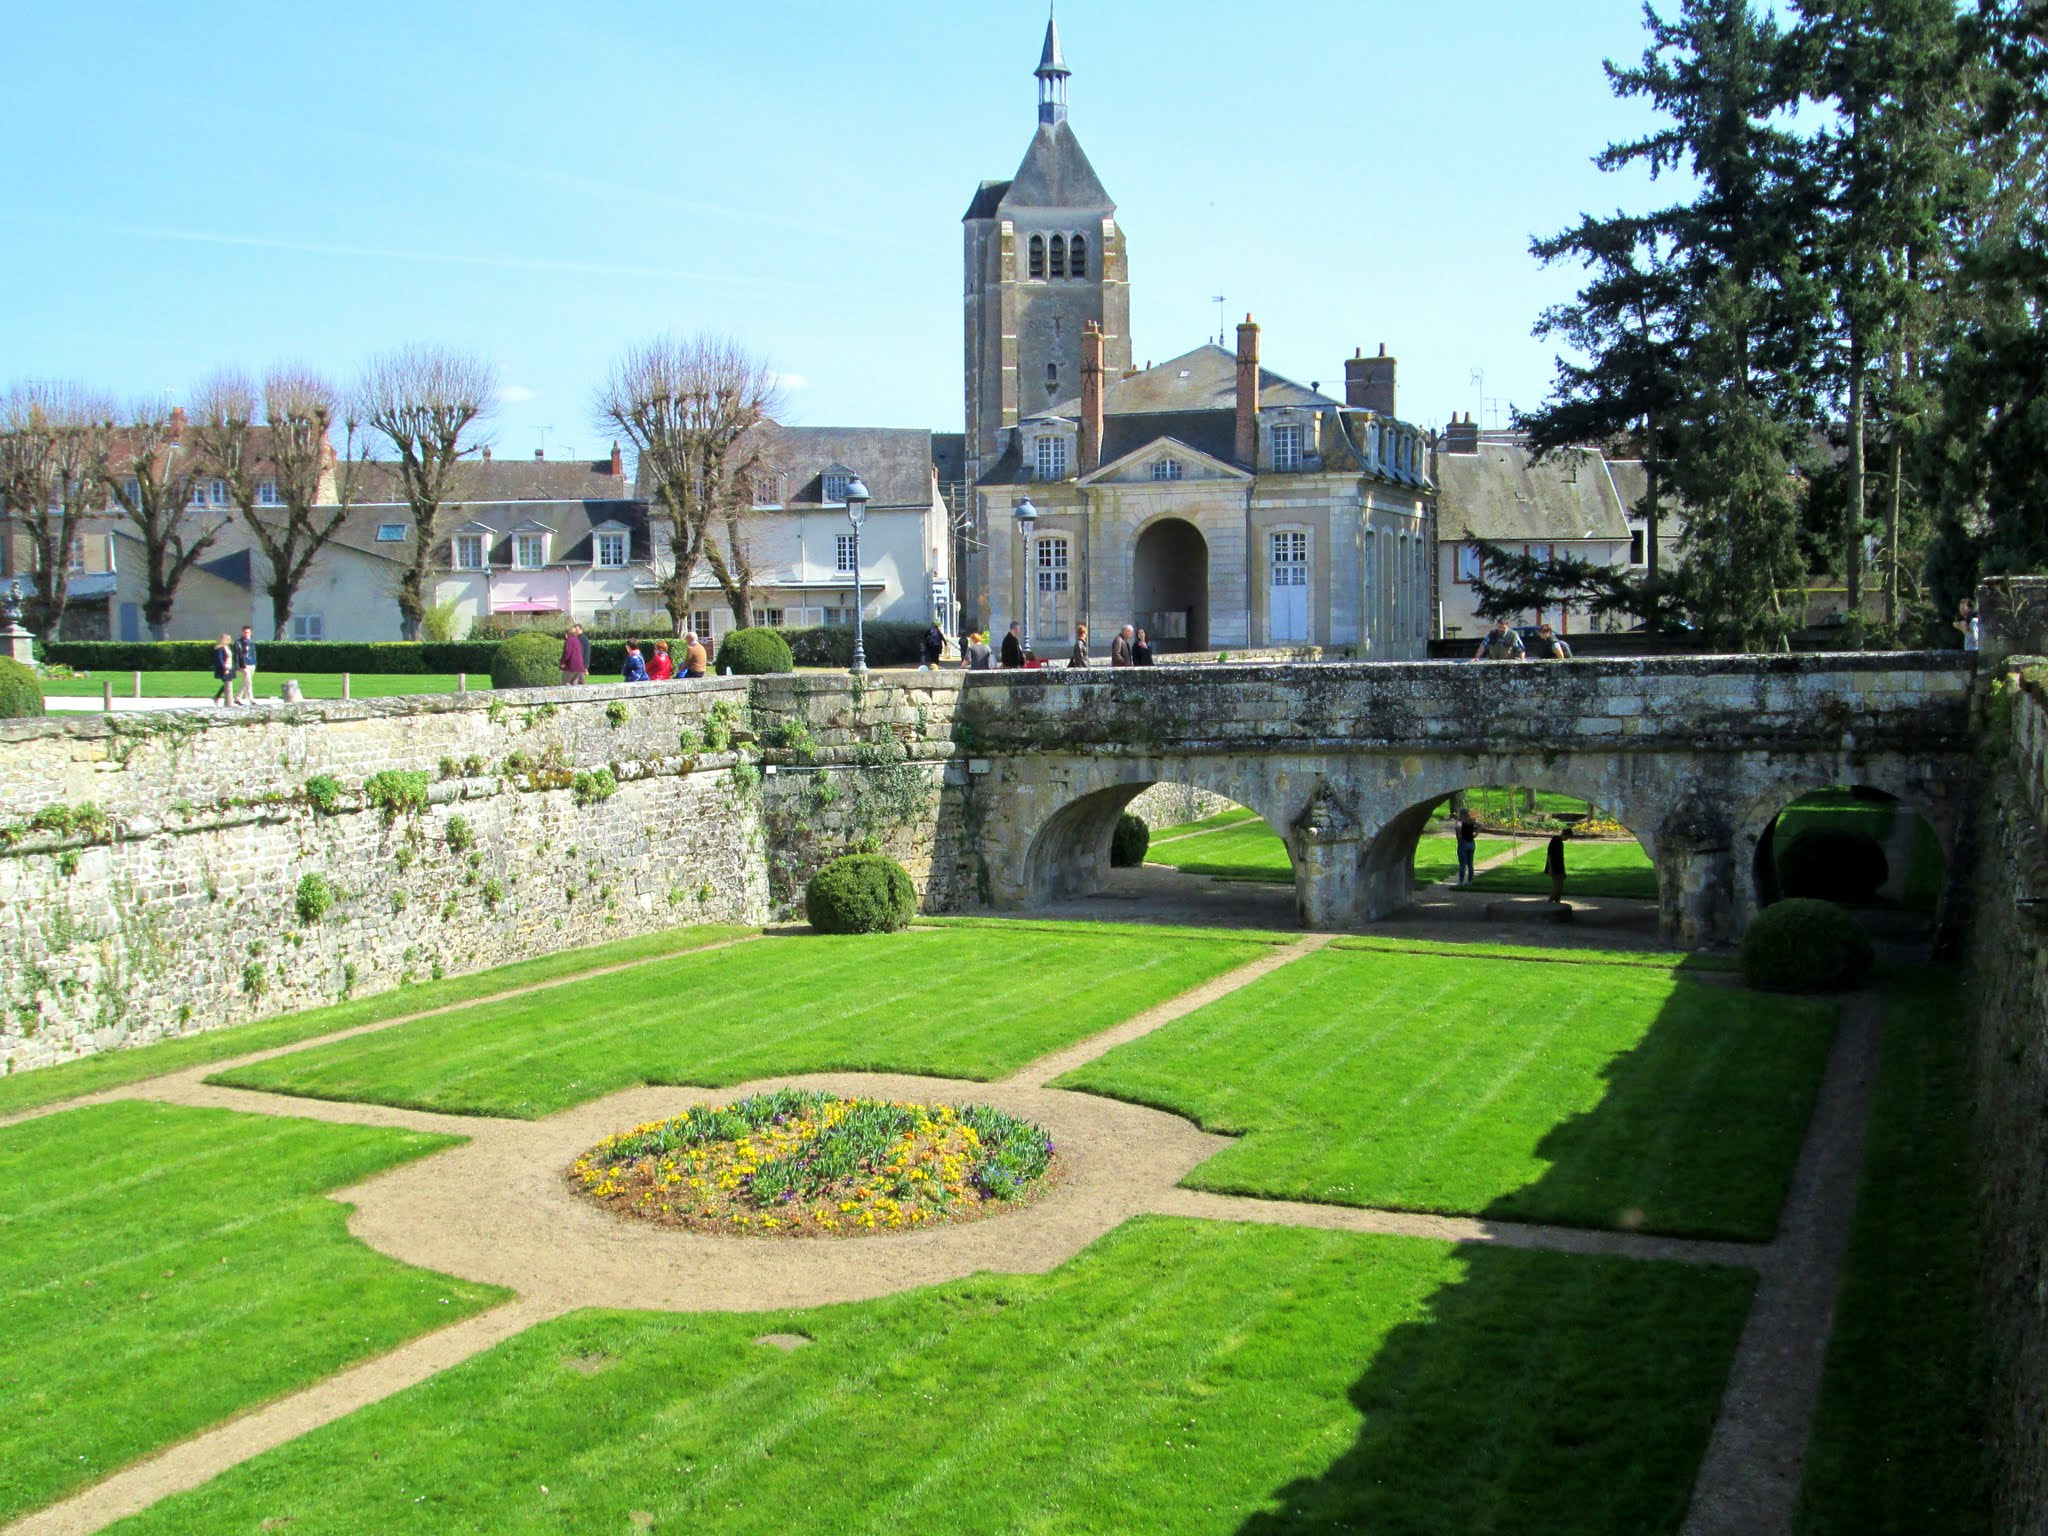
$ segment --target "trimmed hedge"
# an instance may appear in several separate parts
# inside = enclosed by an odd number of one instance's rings
[[[900,864],[881,854],[852,854],[832,860],[811,877],[804,893],[807,920],[822,934],[854,934],[899,931],[909,926],[916,913],[917,897],[913,881]]]
[[[790,672],[795,668],[790,646],[778,632],[765,628],[744,628],[730,632],[718,647],[714,662],[715,670],[722,673],[728,670],[735,675],[759,675]]]
[[[491,668],[493,687],[499,689],[557,686],[561,683],[560,662],[563,642],[560,637],[538,632],[514,637],[498,644]]]
[[[269,640],[257,637],[259,666],[264,672],[381,674],[386,675],[489,673],[499,642],[314,642]],[[52,641],[44,649],[44,660],[86,671],[212,671],[214,642],[210,640],[146,642]]]
[[[45,714],[44,700],[40,682],[33,668],[11,659],[0,658],[0,719],[39,718]]]
[[[1110,854],[1111,867],[1126,868],[1142,865],[1149,846],[1149,829],[1143,818],[1132,812],[1126,811],[1121,813],[1112,838]]]
[[[1751,922],[1741,942],[1740,959],[1745,982],[1757,989],[1786,992],[1824,992],[1859,987],[1874,967],[1875,957],[1871,939],[1854,917],[1833,902],[1793,897],[1764,908]]]
[[[1888,859],[1881,845],[1863,833],[1823,828],[1800,833],[1787,845],[1778,861],[1779,880],[1784,896],[1843,902],[1867,902],[1873,900],[1890,875]]]
[[[921,660],[921,646],[926,624],[881,620],[864,623],[863,635],[864,654],[870,667],[915,667]],[[789,645],[796,665],[849,668],[853,659],[854,631],[850,625],[779,629]]]

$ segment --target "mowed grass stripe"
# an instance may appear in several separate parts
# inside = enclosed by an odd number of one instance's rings
[[[346,1210],[324,1194],[454,1142],[451,1138],[128,1102],[71,1109],[0,1131],[0,1441],[0,1522],[24,1514],[200,1429],[487,1306],[505,1293],[413,1269],[375,1254],[346,1234]]]
[[[822,1071],[902,1071],[988,1081],[1258,957],[1268,947],[1260,942],[1185,936],[1168,931],[1106,933],[1017,927],[923,928],[886,936],[769,938],[499,1004],[485,1005],[249,1065],[218,1077],[232,1086],[456,1112],[532,1118],[641,1082],[725,1086],[765,1076]]]
[[[562,951],[489,969],[406,986],[323,1007],[249,1023],[213,1029],[145,1045],[102,1052],[91,1057],[0,1077],[0,1117],[127,1085],[198,1065],[294,1044],[341,1031],[530,986],[543,986],[602,968],[631,965],[746,936],[758,930],[740,925],[699,925],[661,930],[603,944]]]
[[[1339,949],[1330,947],[1068,1074],[1057,1083],[1162,1107],[1244,1140],[1197,1168],[1188,1186],[1263,1197],[1763,1241],[1772,1235],[1816,1092],[1836,1018],[1832,1006],[1696,983],[1645,967],[1572,967]]]
[[[1638,842],[1567,841],[1565,850],[1566,870],[1565,895],[1595,898],[1658,899],[1657,875],[1651,861]],[[1545,872],[1547,840],[1509,862],[1479,873],[1467,890],[1512,894],[1548,894],[1552,886]]]
[[[723,1536],[781,1536],[789,1530],[1200,1533],[1357,1529],[1401,1535],[1511,1528],[1537,1536],[1676,1528],[1752,1286],[1741,1272],[1268,1227],[1146,1218],[1127,1224],[1048,1276],[986,1276],[853,1306],[754,1316],[588,1313],[546,1324],[418,1387],[312,1433],[121,1525],[124,1536],[279,1529],[451,1534],[715,1529]],[[785,1355],[750,1342],[765,1331],[799,1332],[815,1342]]]

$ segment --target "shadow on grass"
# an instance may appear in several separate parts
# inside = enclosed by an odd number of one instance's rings
[[[1753,1270],[1520,1250],[1473,1244],[1462,1253],[1462,1277],[1433,1294],[1422,1318],[1392,1331],[1350,1391],[1362,1421],[1354,1444],[1321,1474],[1278,1489],[1271,1507],[1240,1525],[1242,1536],[1333,1530],[1387,1533],[1512,1532],[1517,1536],[1601,1536],[1676,1531],[1682,1521],[1756,1281]],[[1753,994],[1687,985],[1674,992],[1641,1042],[1606,1067],[1607,1089],[1597,1107],[1556,1124],[1538,1144],[1548,1171],[1489,1205],[1485,1215],[1511,1221],[1544,1216],[1626,1228],[1648,1219],[1662,1230],[1751,1228],[1762,1237],[1776,1225],[1833,1035],[1834,1008],[1808,1004],[1777,1037],[1791,1055],[1767,1073],[1721,1055],[1740,1044],[1713,1040],[1702,1011],[1757,1006]],[[1744,1073],[1740,1112],[1731,1117],[1682,1114],[1708,1073]],[[1676,1202],[1705,1219],[1657,1222],[1655,1212]]]

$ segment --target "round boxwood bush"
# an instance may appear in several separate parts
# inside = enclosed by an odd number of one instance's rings
[[[556,686],[561,682],[560,664],[563,642],[560,637],[534,631],[510,636],[499,644],[492,662],[491,674],[494,687],[499,689]]]
[[[717,649],[714,666],[718,672],[730,671],[733,675],[758,675],[790,672],[795,668],[789,643],[774,629],[755,627],[734,630],[726,636]]]
[[[33,668],[11,659],[0,659],[0,719],[30,718],[43,716],[45,712],[42,690]]]
[[[1861,833],[1822,828],[1803,832],[1793,838],[1779,859],[1779,882],[1785,896],[1840,902],[1868,902],[1874,898],[1889,878],[1889,864],[1883,848],[1873,839]]]
[[[805,892],[806,915],[814,928],[823,933],[846,934],[900,931],[909,925],[916,913],[917,899],[914,883],[902,865],[881,854],[851,854],[832,860],[811,877]]]
[[[1750,987],[1785,992],[1823,992],[1858,987],[1874,966],[1874,952],[1868,935],[1854,917],[1833,902],[1793,897],[1776,903],[1759,912],[1743,936],[1740,953],[1743,974]]]
[[[1121,813],[1111,841],[1110,861],[1113,868],[1135,867],[1142,864],[1149,846],[1149,828],[1143,819],[1135,813],[1127,811]]]

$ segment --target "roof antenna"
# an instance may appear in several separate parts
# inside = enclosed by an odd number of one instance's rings
[[[1220,347],[1225,345],[1225,338],[1226,324],[1224,306],[1226,302],[1226,297],[1218,294],[1211,299],[1219,307],[1219,327],[1216,344]]]

